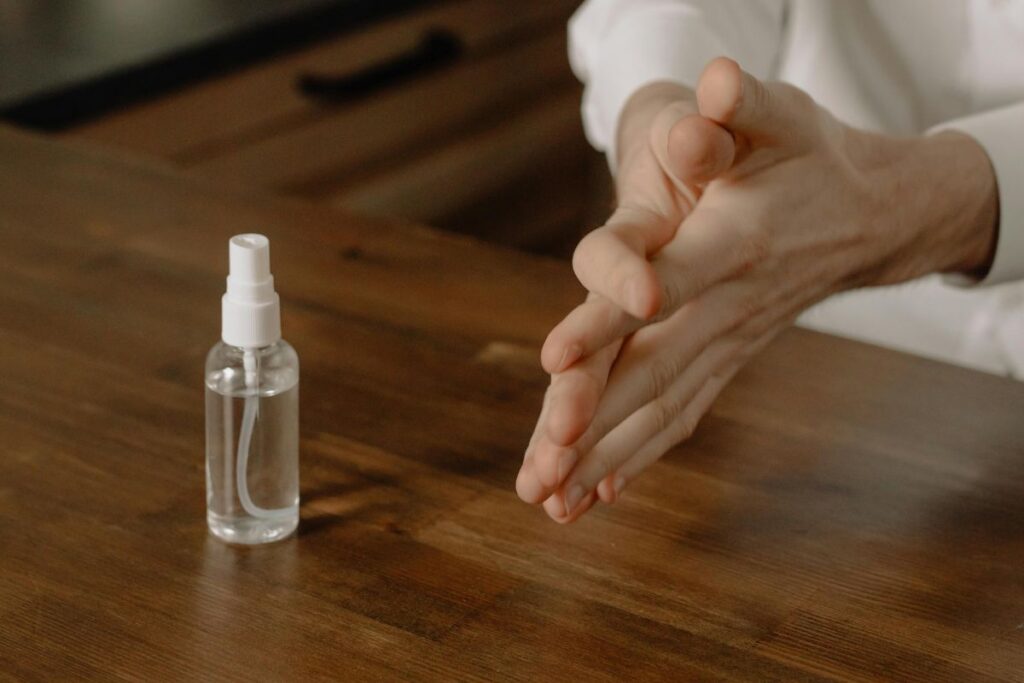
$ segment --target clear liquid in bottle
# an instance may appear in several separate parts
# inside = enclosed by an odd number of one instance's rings
[[[206,440],[207,521],[212,534],[226,541],[243,544],[259,544],[283,539],[295,531],[299,522],[298,431],[298,358],[291,346],[282,340],[266,348],[250,350],[217,343],[208,356],[206,378]]]

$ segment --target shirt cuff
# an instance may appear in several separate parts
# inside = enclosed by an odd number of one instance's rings
[[[946,130],[955,130],[972,136],[986,151],[994,170],[998,189],[999,209],[998,236],[994,261],[987,275],[981,281],[960,275],[947,275],[943,277],[947,283],[960,286],[981,285],[992,285],[1024,279],[1024,142],[1024,102],[1019,103],[944,123],[927,132],[931,134]]]
[[[705,64],[717,55],[725,53],[725,47],[715,33],[708,30],[698,10],[681,3],[661,3],[655,10],[624,13],[615,19],[599,41],[592,34],[595,29],[587,20],[585,13],[575,16],[569,26],[570,42],[582,50],[588,47],[599,48],[594,54],[580,54],[574,50],[574,69],[577,74],[589,76],[582,107],[585,132],[590,143],[597,149],[606,152],[610,167],[615,168],[615,146],[619,117],[628,99],[640,88],[654,82],[667,81],[693,88],[697,83]]]

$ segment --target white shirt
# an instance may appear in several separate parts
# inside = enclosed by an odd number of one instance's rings
[[[582,109],[587,138],[614,163],[614,140],[619,115],[628,98],[641,86],[656,81],[671,81],[694,87],[705,64],[717,55],[731,56],[756,77],[788,81],[804,89],[839,118],[856,127],[895,134],[917,134],[942,128],[955,128],[973,136],[986,149],[996,172],[1000,205],[999,237],[994,265],[981,285],[992,285],[1024,280],[1024,0],[587,0],[570,22],[570,58],[574,71],[586,85]],[[955,288],[931,276],[905,285],[853,292],[834,297],[801,316],[801,324],[1003,374],[1024,377],[1024,283],[991,288]]]

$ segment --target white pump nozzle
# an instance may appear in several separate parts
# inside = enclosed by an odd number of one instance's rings
[[[222,339],[226,344],[246,348],[259,348],[275,343],[281,338],[279,298],[274,288],[269,259],[269,241],[265,236],[257,234],[245,234],[232,237],[229,242],[229,275],[227,279],[227,290],[222,299]]]

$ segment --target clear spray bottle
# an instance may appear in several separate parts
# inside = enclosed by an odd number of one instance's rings
[[[267,543],[285,538],[297,528],[299,515],[298,447],[298,392],[299,366],[297,352],[281,338],[279,298],[274,288],[269,261],[269,240],[261,234],[242,234],[229,239],[230,270],[222,303],[222,338],[209,352],[205,366],[207,521],[212,534],[226,541],[243,544]]]

